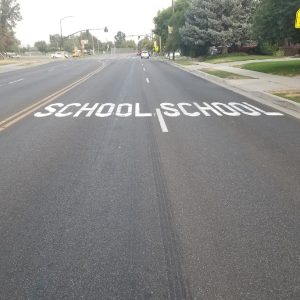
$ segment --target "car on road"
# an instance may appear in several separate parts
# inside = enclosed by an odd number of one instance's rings
[[[52,53],[50,56],[52,59],[63,58],[63,53],[61,52],[54,52],[56,53]]]
[[[142,51],[141,54],[141,59],[149,59],[150,57],[150,53],[147,51]]]
[[[61,51],[63,52],[58,51],[56,52],[51,54],[50,57],[50,58],[55,59],[64,58],[68,58],[66,59],[70,58],[69,54],[67,52]]]

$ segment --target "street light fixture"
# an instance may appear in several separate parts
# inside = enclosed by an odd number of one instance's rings
[[[60,30],[61,38],[60,47],[60,51],[62,51],[63,43],[62,28],[62,21],[65,19],[75,17],[73,16],[67,16],[60,19]]]

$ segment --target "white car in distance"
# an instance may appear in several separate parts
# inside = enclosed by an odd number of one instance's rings
[[[149,59],[150,57],[150,55],[148,51],[142,51],[141,54],[141,59]]]
[[[56,52],[51,54],[50,57],[50,58],[54,59],[65,58],[69,58],[69,56],[67,52],[61,51],[63,52],[58,51]]]

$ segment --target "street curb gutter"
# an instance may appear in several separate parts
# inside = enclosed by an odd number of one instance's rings
[[[201,78],[218,85],[224,88],[251,99],[264,105],[266,105],[278,110],[284,113],[294,117],[300,120],[300,104],[294,102],[281,97],[263,92],[255,91],[257,92],[249,92],[230,85],[223,79],[206,73],[199,70],[189,70],[183,66],[173,62],[165,61],[167,63],[182,70]]]

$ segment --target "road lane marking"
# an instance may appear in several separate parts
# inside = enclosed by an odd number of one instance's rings
[[[143,71],[146,72],[146,70],[147,69],[143,68]]]
[[[147,76],[146,81],[149,85],[150,81],[148,77]]]
[[[163,133],[167,133],[169,132],[166,124],[161,111],[160,109],[156,109],[156,112],[160,126]]]
[[[138,102],[134,103],[111,103],[113,102],[103,103],[100,101],[96,103],[71,103],[67,104],[61,103],[52,103],[44,108],[40,111],[34,113],[34,117],[38,118],[53,117],[63,118],[68,117],[76,118],[80,116],[81,118],[90,117],[102,118],[119,117],[123,118],[132,117],[138,118],[147,117],[152,117],[157,116],[161,129],[163,133],[169,132],[165,119],[168,118],[187,117],[195,119],[199,118],[228,117],[235,118],[244,116],[253,118],[262,117],[275,117],[284,116],[283,114],[276,112],[263,110],[246,102],[239,103],[235,102],[224,103],[218,102],[213,102],[209,103],[205,102],[185,102],[173,103],[163,102],[157,107],[147,111],[143,110],[141,103]],[[43,102],[40,107],[46,105]]]
[[[102,66],[87,74],[81,78],[65,87],[42,99],[30,106],[22,110],[7,118],[0,122],[0,132],[11,126],[27,116],[31,114],[38,109],[53,101],[81,84],[85,82],[93,76],[100,72],[105,66]]]
[[[173,118],[176,117],[182,117],[184,116],[193,118],[198,117],[234,117],[249,116],[247,117],[270,116],[284,116],[283,114],[276,112],[265,111],[257,107],[251,105],[245,102],[241,103],[233,102],[226,103],[216,102],[209,103],[205,102],[186,102],[174,103],[162,102],[153,110],[159,109],[164,116]],[[96,103],[71,103],[67,104],[61,103],[53,103],[43,108],[44,111],[35,112],[34,116],[39,118],[46,117],[53,115],[57,117],[79,117],[77,116],[89,117],[93,116],[98,117],[108,117],[112,116],[125,117],[152,117],[153,115],[151,111],[143,111],[139,102],[133,103],[101,103],[100,101]],[[55,107],[59,107],[59,112]]]
[[[253,106],[246,102],[243,102],[243,104],[244,104],[251,107],[252,108],[257,110],[265,115],[270,116],[283,116],[284,114],[277,112],[267,112],[254,106]]]
[[[24,78],[19,79],[14,81],[12,81],[7,84],[12,84],[20,82],[24,80]]]

